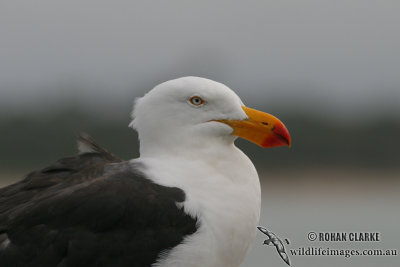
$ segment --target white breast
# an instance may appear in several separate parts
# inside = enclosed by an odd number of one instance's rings
[[[196,233],[186,238],[183,243],[177,246],[161,257],[155,266],[240,266],[246,254],[254,240],[259,219],[261,196],[258,176],[253,164],[241,151],[232,145],[218,151],[218,155],[205,157],[190,156],[184,157],[171,156],[160,158],[141,158],[134,161],[139,161],[146,166],[145,174],[158,184],[180,188],[185,191],[186,200],[183,204],[184,211],[199,219],[199,228]]]

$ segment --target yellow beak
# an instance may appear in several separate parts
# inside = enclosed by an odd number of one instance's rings
[[[249,119],[241,120],[215,120],[228,125],[234,129],[233,134],[237,136],[245,139],[265,148],[271,147],[284,146],[291,146],[291,140],[290,135],[287,129],[281,121],[272,115],[253,109],[243,106],[242,108],[247,115]]]

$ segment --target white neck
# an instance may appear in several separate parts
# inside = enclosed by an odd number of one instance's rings
[[[138,160],[145,165],[144,173],[155,182],[159,184],[181,188],[186,193],[186,200],[183,205],[185,212],[199,219],[200,227],[194,235],[188,237],[185,243],[174,248],[167,258],[161,259],[159,263],[163,266],[193,266],[193,262],[200,262],[207,266],[238,266],[243,260],[254,239],[259,218],[261,197],[260,192],[260,187],[257,173],[252,163],[245,154],[235,147],[232,142],[219,142],[215,139],[206,144],[196,146],[196,149],[186,149],[182,146],[170,153],[152,153],[156,150],[141,151],[142,155]]]
[[[177,155],[179,158],[188,157],[192,159],[210,159],[219,160],[221,155],[225,153],[230,153],[234,150],[238,150],[234,146],[235,136],[231,135],[232,130],[229,126],[215,122],[209,122],[190,127],[182,127],[169,132],[165,130],[161,133],[154,130],[152,131],[147,130],[143,132],[139,131],[140,147],[140,155],[144,158],[172,158]]]

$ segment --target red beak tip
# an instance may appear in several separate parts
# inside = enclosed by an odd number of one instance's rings
[[[262,145],[262,147],[266,148],[271,147],[286,146],[291,147],[291,140],[290,135],[286,127],[282,124],[276,124],[274,128],[273,127],[273,132],[274,134],[266,138],[266,139]]]

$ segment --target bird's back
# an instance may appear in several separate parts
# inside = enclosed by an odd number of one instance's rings
[[[167,251],[182,241],[184,237],[196,231],[196,219],[185,214],[182,209],[177,208],[176,203],[184,201],[185,196],[182,190],[158,185],[143,176],[138,165],[123,161],[92,143],[92,151],[72,157],[64,158],[44,169],[30,173],[20,182],[0,189],[0,266],[147,266],[155,262],[160,252]]]

